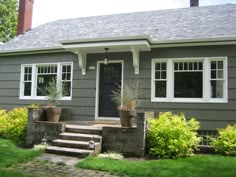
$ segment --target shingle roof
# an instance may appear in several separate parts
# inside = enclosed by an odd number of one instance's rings
[[[236,5],[230,4],[222,5],[200,7],[176,9],[152,11],[131,13],[110,15],[89,17],[73,19],[61,20],[42,25],[31,30],[22,35],[20,35],[5,44],[0,46],[0,52],[11,50],[15,50],[41,48],[47,48],[62,47],[62,44],[58,41],[92,38],[121,37],[143,35],[151,35],[154,42],[170,40],[179,40],[204,38],[227,37],[236,37]]]

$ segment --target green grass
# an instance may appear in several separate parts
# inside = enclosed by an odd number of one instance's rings
[[[236,157],[228,157],[212,155],[197,155],[192,157],[186,158],[175,159],[175,160],[170,159],[160,160],[140,161],[114,160],[106,159],[102,159],[94,157],[89,157],[83,161],[77,164],[77,167],[96,170],[107,171],[112,174],[119,175],[123,175],[133,177],[194,177],[236,177]]]
[[[7,167],[9,167],[16,164],[25,162],[34,158],[42,153],[42,150],[29,150],[18,148],[11,142],[13,141],[2,139],[0,139],[0,171],[1,177],[29,177],[29,176],[17,173],[17,172],[10,171],[5,169]]]

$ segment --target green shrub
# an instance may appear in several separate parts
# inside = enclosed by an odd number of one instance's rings
[[[197,145],[199,144],[201,139],[197,135],[197,130],[199,127],[199,122],[192,118],[191,120],[187,121],[183,113],[178,115],[169,112],[159,113],[159,118],[155,119],[154,118],[149,120],[149,129],[147,139],[148,137],[149,153],[152,155],[159,158],[171,158],[184,157],[193,155],[194,149],[197,149]]]
[[[28,107],[18,107],[20,108],[15,108],[12,110],[8,112],[5,110],[0,110],[0,136],[11,140],[18,144],[24,144],[26,140],[27,121],[28,113]],[[37,105],[33,105],[29,107],[37,107]]]
[[[232,126],[228,125],[227,127],[222,129],[218,129],[218,136],[215,138],[211,138],[211,144],[216,152],[223,155],[234,156],[236,156],[236,125]]]

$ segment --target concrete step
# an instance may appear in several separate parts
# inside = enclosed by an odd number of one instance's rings
[[[89,147],[89,142],[85,141],[79,141],[71,140],[55,139],[57,140],[53,140],[52,143],[53,146],[63,147],[74,148],[81,149],[85,149],[90,150]],[[95,143],[95,149],[99,148],[101,148],[97,146],[101,146],[101,143],[97,143],[99,142]]]
[[[48,146],[45,150],[46,153],[54,154],[63,155],[76,157],[83,158],[94,154],[94,151],[92,150],[79,149],[71,148],[60,147],[54,146]]]
[[[66,132],[77,133],[89,134],[102,135],[102,127],[98,127],[86,126],[74,125],[66,124],[65,129],[66,127]]]
[[[61,139],[66,140],[72,140],[83,141],[87,141],[87,142],[91,140],[93,140],[93,141],[101,143],[102,141],[102,136],[99,135],[89,134],[75,133],[65,132],[60,134]]]

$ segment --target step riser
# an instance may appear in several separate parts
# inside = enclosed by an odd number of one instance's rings
[[[46,149],[45,152],[51,154],[63,155],[68,156],[82,158],[84,158],[90,155],[89,153],[82,153],[70,152],[60,151],[48,149]]]
[[[58,142],[52,142],[53,147],[54,146],[63,147],[74,148],[79,149],[83,149],[90,150],[89,147],[89,145],[87,144],[73,144]],[[95,149],[100,145],[96,144],[95,147]]]
[[[61,139],[66,140],[74,140],[81,141],[85,141],[89,142],[91,139],[92,138],[86,137],[72,136],[64,135],[60,135]],[[93,140],[93,141],[97,142],[101,142],[101,138],[94,137]]]
[[[66,128],[66,132],[77,133],[87,134],[102,135],[102,131],[100,130],[86,129],[82,129],[70,128]]]

